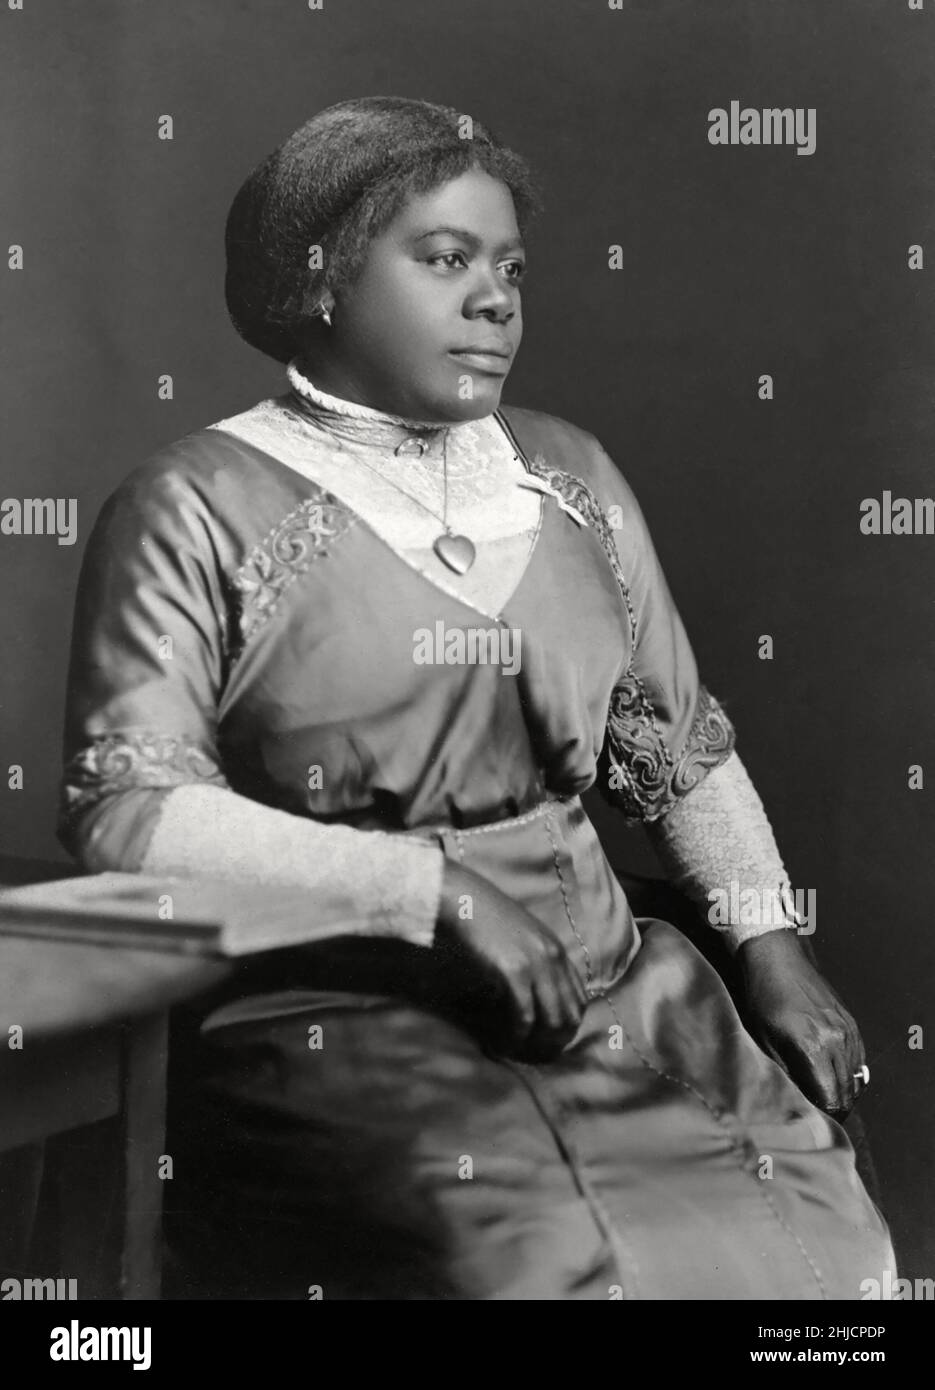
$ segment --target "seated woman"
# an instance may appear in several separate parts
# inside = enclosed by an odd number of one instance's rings
[[[719,977],[670,923],[634,917],[579,798],[595,781],[629,821],[646,823],[671,877],[706,910],[710,894],[736,884],[772,895],[788,881],[763,808],[735,750],[731,721],[703,684],[634,494],[594,437],[557,417],[498,404],[520,341],[523,233],[538,202],[524,161],[458,112],[416,100],[376,98],[343,102],[310,119],[253,172],[236,196],[227,225],[228,309],[245,341],[288,366],[288,391],[170,444],[129,476],[105,506],[86,550],[74,624],[61,836],[86,869],[217,876],[309,889],[309,946],[263,956],[200,1010],[197,1029],[176,1039],[169,1222],[174,1294],[188,1297],[504,1299],[858,1299],[860,1281],[895,1265],[886,1227],[855,1172],[853,1150],[840,1124],[868,1074],[856,1025],[806,955],[794,926],[721,924],[738,959],[762,1048],[744,1028]]]

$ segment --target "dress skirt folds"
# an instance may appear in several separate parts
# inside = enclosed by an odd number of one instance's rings
[[[720,978],[681,933],[663,920],[633,919],[577,797],[491,827],[443,834],[447,850],[521,900],[557,932],[593,994],[576,1037],[556,1061],[534,1066],[491,1056],[424,980],[430,1003],[377,990],[374,982],[403,974],[392,942],[364,954],[350,949],[344,972],[331,959],[306,973],[355,980],[356,990],[313,989],[275,997],[280,1016],[224,1024],[223,1007],[204,1021],[197,1084],[181,1082],[185,1113],[175,1167],[188,1175],[169,1195],[181,1209],[172,1227],[183,1267],[201,1269],[204,1287],[183,1274],[177,1291],[192,1297],[307,1298],[310,1290],[343,1299],[858,1299],[860,1279],[892,1262],[885,1228],[855,1172],[851,1146],[841,1127],[814,1108],[744,1030]]]
[[[523,633],[522,667],[511,675],[491,665],[414,665],[412,631],[485,621],[397,557],[340,500],[224,430],[199,430],[135,473],[107,506],[89,545],[76,616],[63,837],[87,862],[134,862],[171,788],[202,779],[296,815],[428,839],[515,899],[559,937],[590,995],[577,1035],[556,1059],[535,1065],[497,1056],[484,1041],[483,1001],[463,994],[427,948],[401,940],[341,936],[264,958],[178,1028],[172,1062],[168,1229],[172,1296],[307,1299],[860,1299],[860,1282],[895,1266],[886,1226],[859,1179],[845,1131],[815,1108],[747,1033],[720,978],[675,926],[633,914],[579,798],[595,781],[631,822],[658,818],[731,752],[735,732],[719,703],[705,690],[633,495],[592,437],[552,417],[510,409],[501,418],[529,470],[546,485],[537,540],[521,584],[496,618]],[[174,632],[176,660],[159,662],[154,637]],[[324,771],[312,790],[308,766]]]

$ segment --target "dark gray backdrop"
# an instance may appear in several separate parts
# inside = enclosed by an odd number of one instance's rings
[[[549,209],[531,246],[526,339],[504,399],[561,414],[597,433],[640,496],[708,683],[738,725],[739,749],[769,809],[794,885],[818,890],[818,952],[864,1027],[874,1081],[863,1105],[906,1275],[935,1276],[932,1161],[933,1019],[933,611],[935,536],[861,536],[859,502],[886,489],[911,497],[933,494],[933,269],[908,270],[907,246],[932,243],[933,3],[915,12],[902,0],[626,0],[621,12],[598,0],[328,0],[315,12],[302,0],[27,0],[21,13],[2,8],[2,245],[23,244],[26,268],[3,276],[3,497],[78,497],[79,543],[68,549],[49,537],[0,537],[3,616],[0,685],[0,844],[7,853],[61,858],[52,830],[71,608],[80,555],[98,507],[122,476],[158,446],[281,389],[280,370],[243,346],[227,322],[222,297],[222,226],[232,194],[251,167],[315,109],[353,95],[391,93],[439,100],[484,119],[532,159],[543,173]],[[817,108],[817,150],[709,146],[707,111],[730,103]],[[624,834],[608,813],[599,826],[615,861],[641,869],[651,865],[642,836]],[[774,374],[776,399],[757,400],[759,373]],[[929,784],[910,792],[908,765],[923,764]],[[173,374],[174,401],[156,399],[159,374]],[[174,116],[174,140],[155,138],[161,114]],[[758,660],[758,637],[772,634],[776,658]],[[8,789],[6,767],[23,765],[24,789]],[[624,270],[608,270],[609,245],[622,245]],[[927,1029],[922,1051],[907,1047],[913,1024]]]

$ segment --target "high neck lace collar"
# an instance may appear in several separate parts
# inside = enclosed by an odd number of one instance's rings
[[[326,393],[317,386],[299,370],[296,358],[287,366],[287,376],[294,391],[303,399],[322,411],[373,424],[379,423],[392,425],[402,429],[423,431],[444,428],[436,422],[428,422],[409,419],[405,417],[391,414]]]
[[[442,423],[416,420],[382,411],[326,393],[317,386],[299,370],[297,358],[288,363],[287,374],[294,398],[305,413],[325,428],[350,439],[355,439],[364,444],[389,445],[396,447],[408,440],[422,441],[422,448],[429,448],[433,443],[473,422]]]

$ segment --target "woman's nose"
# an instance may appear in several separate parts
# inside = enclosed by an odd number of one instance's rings
[[[471,317],[486,314],[491,315],[504,322],[512,318],[516,313],[515,293],[494,269],[484,273],[482,280],[474,286],[468,295],[465,304],[465,315]]]

